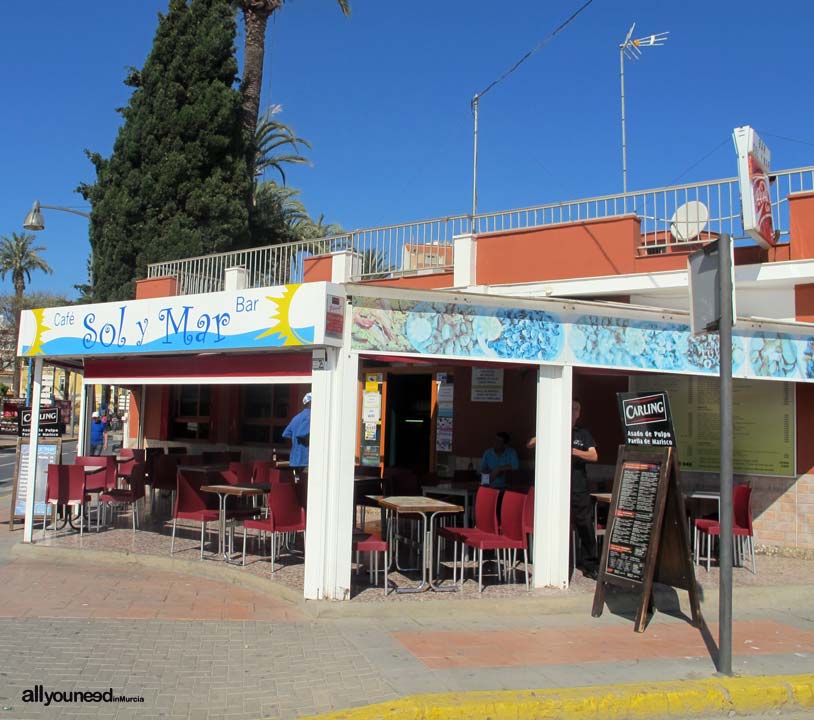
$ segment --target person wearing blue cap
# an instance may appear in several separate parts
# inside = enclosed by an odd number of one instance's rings
[[[290,466],[296,473],[307,471],[309,460],[309,448],[310,432],[311,410],[310,405],[312,396],[310,392],[303,397],[304,407],[291,421],[283,432],[283,437],[291,440],[292,446],[290,457]]]

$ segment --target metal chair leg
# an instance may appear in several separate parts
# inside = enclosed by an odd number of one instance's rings
[[[176,531],[176,526],[177,520],[173,519],[172,535],[171,548],[171,556],[174,552],[174,546]]]
[[[242,562],[242,566],[246,567],[245,566],[246,551],[247,533],[247,529],[244,524],[243,541]]]
[[[524,548],[523,552],[524,552],[525,575],[526,589],[528,591],[530,590],[529,583],[529,573],[528,556],[527,549]]]
[[[204,554],[204,539],[205,535],[206,523],[202,522],[201,525],[201,532],[200,555],[200,559],[203,560]]]

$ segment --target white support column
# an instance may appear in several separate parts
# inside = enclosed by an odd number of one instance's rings
[[[312,370],[312,405],[309,464],[304,596],[308,599],[348,600],[350,592],[352,532],[353,528],[354,458],[357,418],[358,355],[339,348],[326,348],[327,356],[324,370]]]
[[[353,250],[349,249],[331,253],[331,282],[336,283],[347,283],[358,277],[363,271],[361,254]]]
[[[76,455],[80,456],[89,454],[88,440],[89,440],[90,411],[92,407],[92,403],[90,399],[91,395],[94,391],[94,386],[85,382],[83,377],[83,384],[80,402],[79,430],[76,449]]]
[[[554,587],[564,589],[569,585],[571,439],[572,366],[541,366],[538,371],[536,428],[534,545],[533,552],[534,573],[532,577],[535,587]]]
[[[138,430],[137,448],[145,448],[144,426],[144,420],[146,408],[146,400],[147,386],[143,384],[140,389],[139,398],[138,417],[139,415]]]
[[[454,249],[454,264],[453,283],[455,288],[467,288],[476,285],[477,255],[477,245],[476,236],[471,234],[461,235],[453,237]]]
[[[28,486],[26,492],[25,517],[24,524],[24,542],[29,543],[33,542],[33,530],[36,488],[36,477],[39,437],[39,418],[41,401],[43,360],[40,356],[33,359],[33,375],[31,413],[28,466]]]

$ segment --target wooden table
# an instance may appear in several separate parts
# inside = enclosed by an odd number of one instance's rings
[[[394,514],[396,521],[399,514],[407,513],[420,515],[422,520],[422,534],[421,561],[422,581],[416,586],[395,588],[397,593],[410,593],[421,592],[431,589],[435,591],[453,592],[458,590],[457,585],[447,586],[437,585],[433,577],[433,542],[435,518],[440,514],[458,513],[463,511],[463,507],[439,500],[435,500],[424,496],[391,496],[378,498],[379,505],[387,511]],[[397,533],[397,522],[388,522],[388,544],[407,538],[401,538]]]
[[[230,496],[247,497],[261,495],[266,492],[261,485],[241,484],[232,485],[227,483],[215,484],[202,485],[200,489],[205,492],[216,493],[219,499],[219,539],[218,554],[222,554],[224,561],[228,563],[233,562],[226,550],[225,536],[226,528],[226,502]]]
[[[184,472],[219,472],[228,470],[228,464],[224,463],[212,463],[210,464],[184,465],[179,465],[177,469]]]

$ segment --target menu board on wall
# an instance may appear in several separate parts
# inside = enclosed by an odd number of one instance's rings
[[[503,402],[504,369],[500,368],[490,368],[476,367],[472,368],[471,397],[471,402]]]
[[[733,457],[734,471],[740,474],[793,476],[795,472],[795,398],[793,384],[735,379],[733,383],[733,432],[734,448]],[[638,391],[668,391],[677,439],[681,469],[688,471],[718,471],[720,467],[720,432],[719,387],[717,378],[666,375],[631,377],[631,389]]]

